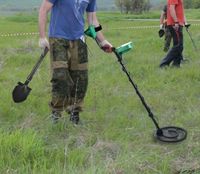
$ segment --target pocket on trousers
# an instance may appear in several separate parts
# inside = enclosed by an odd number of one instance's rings
[[[89,62],[88,61],[88,54],[87,47],[86,43],[85,43],[80,39],[78,43],[78,56],[79,62],[80,64],[85,63]]]

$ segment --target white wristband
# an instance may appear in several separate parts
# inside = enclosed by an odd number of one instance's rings
[[[98,44],[102,47],[106,45],[108,45],[112,47],[112,45],[106,40],[104,40]]]

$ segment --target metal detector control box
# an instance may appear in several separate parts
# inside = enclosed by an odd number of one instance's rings
[[[127,52],[133,48],[133,46],[132,42],[129,42],[120,46],[115,49],[116,52],[121,55]]]

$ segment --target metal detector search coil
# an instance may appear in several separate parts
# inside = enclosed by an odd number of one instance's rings
[[[185,129],[177,127],[169,126],[171,127],[165,127],[161,128],[161,134],[158,133],[159,130],[157,130],[154,134],[155,138],[156,138],[161,141],[164,142],[172,143],[175,142],[179,142],[185,140],[187,136],[187,131]]]

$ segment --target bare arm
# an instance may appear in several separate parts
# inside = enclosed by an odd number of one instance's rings
[[[178,20],[175,9],[175,5],[170,5],[169,9],[170,13],[170,14],[172,17],[175,23],[179,21]]]
[[[46,34],[45,35],[46,31],[47,15],[51,8],[52,8],[53,4],[51,3],[47,0],[43,0],[42,4],[39,11],[39,30],[40,38],[45,38]]]
[[[97,34],[96,40],[101,49],[103,49],[105,52],[110,53],[112,52],[112,46],[105,38],[102,32],[100,31],[98,31]],[[87,12],[87,17],[88,25],[95,25],[93,26],[98,27],[100,25],[97,19],[96,13],[94,12],[89,12],[88,14]]]
[[[160,17],[160,24],[163,24],[165,19],[165,13],[166,12],[162,11]]]
[[[88,13],[87,14],[87,19],[88,25],[95,25],[93,26],[98,27],[100,25],[97,18],[96,13],[97,12],[90,12]],[[105,38],[102,32],[100,31],[98,32],[97,33],[97,40],[99,43],[105,40]]]
[[[184,16],[184,23],[187,24],[188,24],[187,21],[185,14]]]

